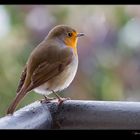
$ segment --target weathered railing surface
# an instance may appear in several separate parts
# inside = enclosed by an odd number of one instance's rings
[[[0,119],[0,129],[130,129],[140,129],[140,103],[136,102],[128,102],[106,101],[91,101],[71,100],[67,100],[69,101],[65,101],[62,105],[58,106],[57,100],[50,103],[41,103],[37,101],[17,111],[12,115],[9,115],[4,117]]]

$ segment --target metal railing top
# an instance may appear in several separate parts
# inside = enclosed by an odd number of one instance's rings
[[[12,115],[9,115],[2,118],[0,118],[0,129],[140,129],[140,103],[138,102],[130,102],[108,101],[91,101],[83,100],[85,101],[79,100],[69,100],[64,102],[62,105],[58,106],[57,101],[53,101],[50,103],[41,103],[37,101],[17,111]]]

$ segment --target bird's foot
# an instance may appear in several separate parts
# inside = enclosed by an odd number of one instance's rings
[[[63,98],[57,94],[52,90],[52,91],[57,98],[58,100],[58,105],[60,106],[64,101],[69,100],[71,99],[69,97],[65,98]]]
[[[64,101],[69,100],[71,99],[69,97],[65,98],[60,97],[59,99],[58,97],[58,105],[60,106]]]

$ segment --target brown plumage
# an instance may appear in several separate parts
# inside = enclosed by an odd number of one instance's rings
[[[78,62],[78,58],[77,53],[75,50],[77,42],[77,32],[69,26],[61,25],[57,26],[49,32],[48,36],[35,48],[29,57],[29,58],[27,62],[21,75],[20,81],[17,90],[17,94],[11,105],[10,105],[8,109],[7,114],[12,114],[16,108],[18,104],[29,91],[34,90],[40,93],[45,95],[49,95],[52,91],[56,92],[65,88],[70,84],[74,77],[77,70]],[[72,38],[67,34],[69,33],[73,33],[73,38]],[[71,46],[72,43],[75,43],[75,46]]]

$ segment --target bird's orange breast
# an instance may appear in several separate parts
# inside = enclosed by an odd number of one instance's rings
[[[74,33],[73,32],[74,35],[73,36],[69,38],[70,37],[66,37],[64,43],[65,41],[65,45],[73,49],[75,54],[77,55],[77,39],[76,35],[78,34]]]

